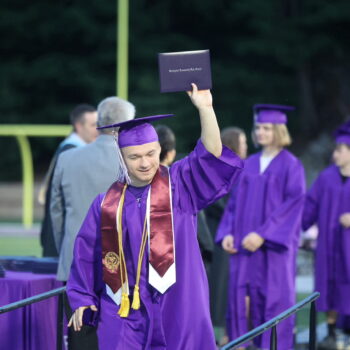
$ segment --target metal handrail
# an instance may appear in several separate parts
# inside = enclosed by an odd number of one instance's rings
[[[239,346],[253,339],[263,333],[272,328],[271,337],[270,350],[277,350],[277,336],[276,327],[280,322],[301,310],[307,305],[311,303],[310,318],[310,331],[309,350],[316,350],[316,317],[315,300],[319,298],[320,294],[319,292],[315,292],[308,297],[304,299],[292,307],[286,310],[277,316],[236,339],[227,344],[220,349],[223,350],[229,350]]]
[[[10,304],[0,307],[0,315],[35,303],[48,299],[55,296],[59,297],[58,301],[57,324],[56,347],[57,350],[62,350],[63,340],[63,295],[66,291],[66,287],[61,287],[50,291],[33,296]]]
[[[41,301],[58,295],[62,294],[66,291],[66,287],[61,287],[50,291],[27,298],[13,303],[0,307],[0,314],[15,310],[22,307]]]

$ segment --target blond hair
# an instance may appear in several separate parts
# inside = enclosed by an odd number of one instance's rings
[[[274,142],[275,146],[280,147],[286,147],[291,145],[292,143],[292,139],[288,130],[287,126],[284,124],[273,124],[274,140]],[[255,146],[259,146],[256,139],[254,129],[252,132],[252,139]]]
[[[284,124],[274,124],[274,130],[275,142],[277,146],[282,147],[286,147],[291,145],[292,143],[292,139],[288,130],[287,126]]]

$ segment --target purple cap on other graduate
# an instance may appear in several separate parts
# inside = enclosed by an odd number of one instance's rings
[[[336,143],[341,144],[339,143],[343,143],[349,145],[350,145],[350,121],[348,121],[343,124],[335,131],[335,135]]]
[[[142,145],[148,143],[158,141],[158,136],[156,131],[150,123],[156,121],[166,118],[175,116],[172,114],[168,114],[164,115],[158,115],[139,118],[134,119],[127,121],[115,124],[105,126],[97,128],[98,129],[114,128],[119,127],[118,136],[118,144],[120,148]]]
[[[253,106],[254,116],[254,123],[262,123],[283,124],[287,124],[287,117],[286,112],[295,110],[295,107],[282,105],[266,104],[256,104]]]

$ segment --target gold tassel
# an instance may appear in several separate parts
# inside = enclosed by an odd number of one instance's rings
[[[140,301],[139,286],[137,285],[135,285],[133,296],[132,309],[137,310],[141,309],[140,308]]]
[[[119,310],[118,313],[120,316],[120,317],[124,318],[128,317],[130,309],[130,302],[127,294],[125,293],[123,293],[122,296],[121,305]]]

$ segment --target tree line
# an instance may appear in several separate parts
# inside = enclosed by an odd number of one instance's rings
[[[298,108],[290,117],[290,127],[295,140],[294,149],[299,154],[309,142],[323,133],[328,133],[349,116],[349,79],[350,71],[348,38],[350,34],[350,3],[345,0],[328,1],[324,0],[245,0],[190,0],[139,0],[130,2],[129,100],[136,105],[138,116],[163,113],[174,113],[178,116],[168,123],[177,135],[178,152],[186,153],[192,148],[199,133],[199,124],[194,110],[183,93],[159,94],[157,52],[211,49],[214,103],[221,126],[239,125],[249,132],[252,124],[252,104],[257,103],[273,103],[294,105]],[[12,0],[3,0],[0,13],[1,53],[0,78],[0,103],[1,123],[67,123],[69,110],[77,103],[97,104],[103,98],[115,94],[116,40],[116,2],[106,1],[61,0],[57,2]],[[2,150],[0,181],[20,180],[20,159],[15,139],[0,138],[0,146]],[[33,138],[31,141],[37,173],[44,170],[59,140],[46,138]]]

